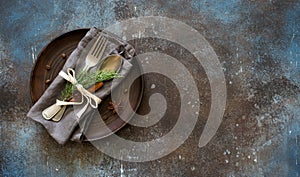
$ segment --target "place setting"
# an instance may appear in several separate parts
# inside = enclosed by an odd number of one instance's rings
[[[94,141],[108,136],[122,128],[132,117],[139,106],[142,98],[144,83],[142,74],[141,66],[136,56],[134,47],[130,44],[114,34],[95,28],[89,29],[78,29],[63,34],[54,39],[48,44],[43,49],[38,56],[31,73],[30,87],[31,97],[33,104],[27,115],[31,119],[43,125],[50,135],[60,144],[64,144],[68,141],[74,141],[78,142],[89,141]],[[110,94],[114,93],[113,100]]]

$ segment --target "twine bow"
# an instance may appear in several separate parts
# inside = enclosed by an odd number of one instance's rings
[[[79,117],[81,117],[83,113],[84,113],[88,106],[89,105],[93,108],[97,108],[99,103],[102,101],[102,100],[88,91],[80,84],[78,82],[76,79],[74,70],[70,68],[68,68],[66,74],[64,71],[60,71],[59,74],[62,77],[76,87],[79,92],[81,93],[82,97],[81,102],[70,102],[58,100],[56,100],[56,105],[80,105],[84,103],[84,98],[86,99],[86,103],[82,109],[76,114]]]

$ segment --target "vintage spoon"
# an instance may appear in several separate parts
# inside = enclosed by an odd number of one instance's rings
[[[110,55],[103,60],[103,61],[100,65],[99,70],[102,70],[114,72],[119,72],[119,71],[121,68],[123,61],[122,57],[118,54],[112,54],[114,55]],[[53,105],[49,107],[42,112],[43,117],[47,120],[49,120],[51,119],[56,122],[60,121],[63,116],[64,110],[65,112],[66,107],[65,105],[61,106],[54,104]]]
[[[104,59],[102,63],[100,65],[99,70],[101,70],[113,72],[119,72],[119,71],[121,68],[123,62],[122,57],[121,55],[117,54],[112,54],[114,55],[109,55],[108,57]]]

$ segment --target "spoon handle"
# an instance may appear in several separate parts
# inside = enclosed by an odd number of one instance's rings
[[[56,122],[60,121],[66,109],[66,105],[62,106],[61,107],[61,108],[58,112],[52,119],[55,123]]]

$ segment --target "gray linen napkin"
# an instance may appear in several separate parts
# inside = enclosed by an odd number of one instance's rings
[[[60,97],[61,91],[64,87],[66,82],[61,76],[57,76],[46,90],[39,100],[35,103],[29,111],[27,116],[35,121],[40,123],[46,128],[48,132],[59,144],[63,144],[71,138],[76,141],[81,141],[84,132],[83,128],[88,126],[78,126],[79,121],[84,123],[80,123],[81,125],[88,124],[89,120],[88,121],[89,114],[95,110],[89,106],[85,112],[79,120],[76,116],[76,108],[84,105],[76,106],[68,106],[64,114],[64,116],[59,122],[55,122],[46,120],[42,117],[42,111],[51,105],[55,103],[58,98]],[[132,46],[113,35],[107,32],[103,32],[96,28],[91,28],[78,44],[77,48],[73,51],[64,65],[62,70],[66,72],[67,68],[75,68],[75,72],[79,72],[83,65],[84,67],[85,58],[88,52],[98,35],[102,35],[106,37],[109,42],[105,51],[103,57],[104,58],[109,55],[115,53],[122,53],[123,59],[123,64],[121,69],[119,73],[122,77],[115,80],[113,86],[111,81],[105,82],[103,87],[96,92],[95,95],[102,99],[109,95],[112,89],[116,87],[128,73],[132,66],[130,62],[135,51]],[[96,69],[94,67],[91,71]],[[79,128],[81,130],[75,130]]]

